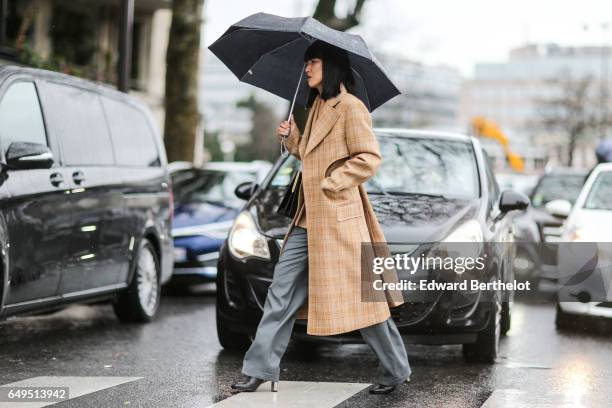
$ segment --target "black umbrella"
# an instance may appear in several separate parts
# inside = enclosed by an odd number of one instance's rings
[[[351,68],[355,81],[355,95],[361,99],[371,112],[387,101],[400,93],[396,86],[389,79],[381,65],[368,48],[364,40],[359,36],[332,29],[310,17],[294,18],[287,18],[264,13],[256,13],[234,24],[208,48],[242,81],[257,86],[292,102],[291,111],[295,102],[305,107],[309,92],[308,84],[301,79],[304,71],[303,56],[308,46],[318,39],[347,51]]]

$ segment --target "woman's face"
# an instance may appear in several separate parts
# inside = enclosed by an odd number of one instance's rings
[[[306,62],[305,72],[307,77],[308,85],[311,88],[316,88],[320,89],[322,87],[323,75],[323,63],[321,59],[317,58],[313,58]]]

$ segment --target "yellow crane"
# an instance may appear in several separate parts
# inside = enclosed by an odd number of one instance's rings
[[[518,154],[514,153],[510,150],[508,138],[501,130],[496,123],[480,116],[472,119],[471,124],[476,135],[492,139],[498,142],[502,147],[506,156],[507,161],[512,169],[518,172],[522,172],[524,169],[524,161]]]

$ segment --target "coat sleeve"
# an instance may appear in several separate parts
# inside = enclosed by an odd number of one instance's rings
[[[351,156],[328,177],[324,178],[321,184],[321,188],[326,191],[337,192],[363,183],[373,176],[380,165],[381,161],[381,156],[378,143],[373,132],[370,113],[361,101],[356,101],[346,108],[345,115],[345,132],[347,147]]]
[[[301,160],[298,147],[301,139],[301,135],[299,130],[294,121],[291,124],[291,130],[289,134],[285,139],[285,145],[290,153],[298,159]]]

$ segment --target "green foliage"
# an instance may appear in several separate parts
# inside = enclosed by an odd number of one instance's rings
[[[87,66],[91,64],[97,52],[99,51],[96,34],[98,21],[96,15],[87,13],[77,13],[62,5],[59,4],[54,6],[52,15],[53,20],[49,32],[53,42],[53,49],[55,57],[66,62],[80,66]]]
[[[206,132],[204,136],[204,147],[210,155],[210,161],[223,161],[224,157],[223,153],[221,149],[218,132]]]
[[[97,41],[98,20],[100,16],[96,14],[94,10],[85,13],[81,12],[77,13],[62,3],[53,3],[52,21],[48,29],[48,34],[53,45],[53,54],[47,58],[36,52],[30,44],[32,30],[39,5],[39,1],[33,1],[28,5],[20,18],[19,27],[15,35],[14,48],[17,62],[31,67],[56,71],[92,80],[112,82],[113,77],[104,75],[108,72],[103,66],[99,75],[95,57],[100,52]]]
[[[59,65],[54,61],[44,58],[34,51],[29,45],[30,44],[25,44],[23,48],[17,52],[17,58],[19,63],[30,66],[36,68],[45,69],[55,71],[59,71]]]
[[[30,47],[29,44],[25,44],[17,53],[17,61],[21,64],[36,68],[59,72],[70,75],[92,80],[100,80],[96,74],[95,66],[80,66],[68,63],[60,57],[54,55],[50,58],[44,58]]]

